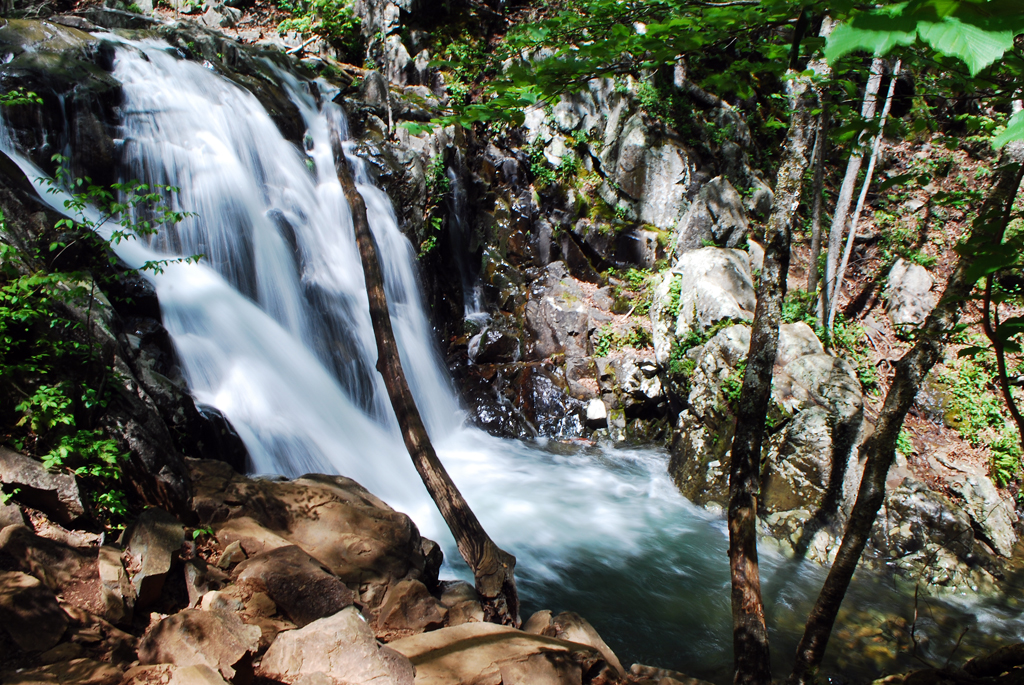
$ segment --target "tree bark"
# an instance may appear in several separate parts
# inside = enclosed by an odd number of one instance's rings
[[[351,210],[354,230],[362,264],[378,355],[376,368],[382,375],[408,451],[423,482],[456,540],[459,551],[474,574],[476,587],[488,621],[516,626],[520,625],[518,596],[514,577],[515,557],[501,549],[491,540],[459,491],[435,453],[403,372],[386,300],[383,277],[374,239],[368,223],[364,202],[356,187],[343,152],[340,139],[334,134],[332,138],[336,171]]]
[[[811,129],[811,110],[817,95],[806,77],[788,81],[792,114],[783,160],[777,178],[774,209],[766,228],[764,265],[761,271],[747,363],[737,409],[737,430],[731,447],[728,517],[735,671],[735,685],[768,685],[771,681],[769,645],[761,593],[756,542],[756,522],[761,448],[771,389],[772,374],[777,352],[781,307],[785,295],[790,253],[790,238],[793,219],[800,202],[803,175],[808,165]]]
[[[860,147],[861,136],[858,140],[851,154],[840,190],[831,224],[826,265],[825,287],[822,293],[822,304],[820,308],[823,312],[828,312],[834,295],[834,286],[843,244],[843,235],[863,157]],[[868,120],[874,117],[878,92],[881,84],[884,61],[880,58],[875,58],[872,62],[870,75],[866,87],[861,112],[862,119]]]
[[[827,109],[823,108],[818,120],[814,151],[812,155],[813,162],[813,174],[812,194],[813,198],[812,211],[812,228],[807,284],[806,289],[808,293],[816,293],[819,283],[818,262],[820,258],[821,248],[821,226],[823,203],[824,166],[825,152],[829,122],[829,114]]]
[[[884,128],[891,106],[897,79],[902,61],[898,60],[892,72],[888,91],[881,115],[879,131],[875,139],[871,155],[862,188],[852,219],[846,244],[833,289],[833,296],[829,306],[828,329],[832,330],[838,306],[839,294],[841,290],[846,270],[855,240],[859,220],[872,179],[873,173],[884,137]]]
[[[958,322],[963,304],[970,296],[978,277],[970,272],[978,254],[997,247],[1008,219],[1024,170],[1024,142],[1006,145],[994,185],[974,224],[970,241],[960,250],[961,254],[939,302],[920,329],[914,347],[897,362],[894,375],[873,433],[860,450],[866,460],[859,491],[836,558],[806,624],[805,631],[797,650],[795,665],[788,681],[789,685],[810,685],[821,662],[838,612],[884,499],[886,476],[895,457],[897,439],[904,420],[927,373],[941,359],[946,340]]]

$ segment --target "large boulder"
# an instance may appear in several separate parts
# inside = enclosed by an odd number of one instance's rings
[[[258,627],[244,624],[235,614],[223,611],[206,611],[187,609],[170,616],[153,625],[140,643],[138,653],[140,664],[172,664],[178,666],[206,666],[222,675],[224,679],[239,682],[249,682],[252,674],[252,657],[258,648],[261,631]]]
[[[589,338],[594,326],[590,321],[589,308],[579,284],[569,277],[564,262],[555,262],[547,267],[544,277],[536,281],[525,309],[525,325],[530,337],[528,341],[526,358],[532,360],[544,359],[562,353],[567,357],[587,357],[591,352]]]
[[[124,673],[121,685],[227,685],[227,681],[215,670],[206,665],[200,664],[189,666],[177,666],[170,664],[157,664],[135,666]]]
[[[957,473],[946,480],[949,490],[962,500],[964,509],[969,516],[981,537],[1001,556],[1010,558],[1018,538],[1015,529],[1018,517],[1012,505],[1002,498],[990,478],[980,469],[960,465]]]
[[[378,644],[372,630],[354,607],[349,607],[329,617],[320,619],[300,629],[286,632],[277,637],[261,661],[259,673],[264,677],[288,684],[317,682],[326,685],[374,685],[381,683],[400,685],[414,685],[414,670],[410,660],[391,649]]]
[[[621,677],[625,678],[626,672],[618,658],[588,621],[575,612],[565,612],[555,615],[549,610],[543,610],[534,613],[523,627],[524,632],[552,637],[574,643],[587,645],[598,650],[612,669]]]
[[[202,523],[213,527],[222,545],[237,541],[249,557],[293,544],[321,564],[342,582],[359,592],[360,603],[371,609],[379,606],[389,585],[406,577],[429,582],[436,578],[440,555],[426,555],[427,544],[410,518],[394,510],[352,480],[339,476],[309,475],[290,481],[254,480],[240,475],[221,462],[190,460],[195,486],[194,507]]]
[[[747,253],[737,250],[712,247],[706,247],[682,254],[670,271],[664,274],[654,285],[652,306],[650,311],[654,349],[658,364],[667,365],[674,346],[687,340],[691,334],[700,334],[722,320],[744,321],[752,319],[756,302]]]
[[[297,546],[289,545],[255,556],[240,563],[235,570],[237,581],[250,587],[253,591],[265,593],[297,626],[302,627],[320,618],[332,615],[353,604],[356,595],[349,588],[314,559]]]

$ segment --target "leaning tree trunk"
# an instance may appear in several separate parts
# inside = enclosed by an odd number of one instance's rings
[[[843,247],[843,235],[849,211],[863,159],[863,154],[859,148],[861,136],[851,154],[840,190],[830,228],[824,288],[821,295],[822,303],[819,310],[824,310],[826,317],[834,297],[835,280]],[[868,120],[874,117],[878,93],[881,85],[884,62],[881,58],[873,58],[870,75],[866,87],[861,112],[862,119]]]
[[[904,420],[927,373],[941,359],[946,339],[952,332],[979,276],[972,268],[979,256],[998,248],[1003,229],[1009,220],[1014,199],[1024,171],[1024,142],[1009,144],[1004,151],[992,190],[974,224],[971,238],[961,250],[961,255],[938,304],[920,329],[914,347],[897,362],[894,376],[873,433],[860,449],[866,460],[858,494],[837,555],[807,622],[804,634],[797,650],[795,665],[788,681],[789,685],[811,685],[823,657],[838,612],[885,496],[885,480],[895,457],[897,439]]]
[[[403,372],[386,300],[383,277],[374,240],[368,223],[364,202],[356,188],[339,140],[332,135],[336,170],[351,211],[355,234],[363,269],[372,323],[378,352],[377,369],[382,375],[408,451],[423,482],[456,540],[460,553],[474,573],[476,589],[480,596],[487,621],[519,626],[519,604],[514,576],[515,558],[498,547],[489,537],[450,477],[434,451]]]
[[[777,352],[781,307],[785,294],[790,252],[790,238],[793,219],[800,202],[803,174],[807,167],[813,103],[817,97],[807,78],[789,80],[792,114],[783,160],[777,178],[774,209],[765,232],[765,256],[759,282],[747,363],[737,409],[737,430],[731,446],[728,517],[735,673],[733,682],[738,685],[768,685],[771,681],[769,645],[761,594],[756,539],[757,498],[761,447],[771,391],[772,374]]]

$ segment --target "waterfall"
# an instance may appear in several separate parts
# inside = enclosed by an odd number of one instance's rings
[[[347,137],[345,118],[328,83],[309,84],[278,68],[279,81],[302,116],[307,131],[301,148],[286,140],[255,97],[208,67],[186,60],[159,40],[132,41],[106,36],[118,44],[113,74],[124,86],[122,179],[178,186],[168,200],[191,216],[148,239],[123,241],[114,248],[126,263],[137,268],[149,260],[203,254],[199,264],[171,263],[160,274],[146,273],[157,291],[164,320],[196,400],[219,408],[237,429],[251,455],[253,472],[295,476],[308,472],[342,473],[413,518],[424,533],[444,545],[449,574],[463,573],[454,544],[404,450],[376,365],[376,351],[349,210],[334,172],[331,133]],[[413,248],[400,232],[388,197],[371,183],[365,167],[346,145],[378,247],[404,370],[441,459],[495,541],[519,557],[517,573],[526,607],[577,611],[589,618],[627,664],[632,660],[685,669],[699,677],[727,680],[731,655],[727,534],[723,518],[687,503],[668,478],[664,451],[652,449],[561,452],[543,445],[499,440],[462,425],[462,413],[436,351],[418,285]],[[775,654],[788,659],[825,571],[764,545],[761,551],[762,577]],[[1024,637],[1024,623],[1018,611],[995,604],[958,606],[935,603],[931,607],[985,632]],[[859,574],[847,600],[863,611],[910,614],[908,594],[868,574]],[[45,177],[3,134],[0,145],[34,182]],[[948,654],[957,627],[934,628],[930,656]],[[61,212],[63,196],[45,193],[42,199]],[[454,178],[454,208],[466,199]]]

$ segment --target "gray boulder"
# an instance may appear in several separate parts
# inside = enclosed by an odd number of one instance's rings
[[[261,661],[259,675],[289,684],[314,682],[326,685],[374,685],[381,683],[400,685],[414,685],[414,670],[410,660],[389,648],[378,644],[372,630],[354,607],[349,607],[329,617],[318,620],[303,628],[283,633],[273,642]]]
[[[531,360],[544,359],[556,354],[563,354],[567,357],[585,357],[591,354],[589,336],[594,326],[590,320],[590,308],[578,283],[569,277],[564,262],[555,262],[548,266],[545,276],[537,282],[525,309],[525,325],[530,338],[527,344],[527,358]]]
[[[990,478],[979,469],[969,469],[961,466],[958,473],[946,480],[949,490],[962,499],[964,509],[984,538],[998,554],[1004,557],[1012,556],[1013,548],[1017,541],[1017,537],[1014,527],[1018,520],[1014,507],[1002,498]]]
[[[721,247],[736,248],[745,241],[749,227],[741,196],[726,178],[720,176],[711,180],[702,187],[694,201],[676,226],[674,250],[676,255],[712,244]]]
[[[890,319],[895,327],[916,326],[922,324],[936,304],[936,297],[930,292],[934,285],[934,279],[924,267],[898,259],[889,272],[885,291]]]
[[[749,256],[738,250],[706,247],[684,253],[672,268],[654,286],[651,313],[653,343],[657,362],[663,366],[667,363],[674,342],[683,340],[692,332],[700,333],[722,320],[748,320],[752,318],[756,300],[749,270]]]

